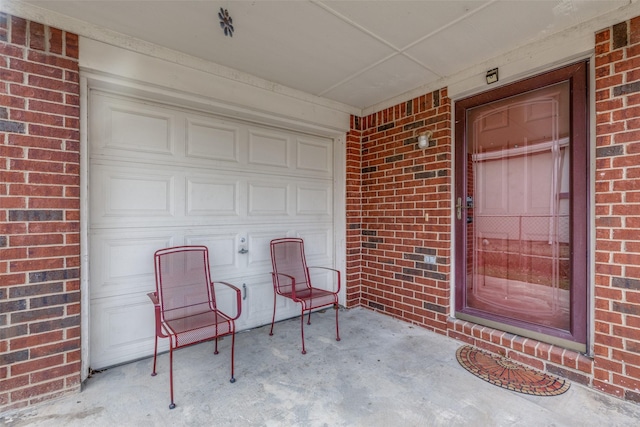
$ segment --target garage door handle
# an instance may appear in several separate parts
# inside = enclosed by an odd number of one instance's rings
[[[241,299],[246,300],[246,295],[247,297],[246,293],[247,289],[246,284],[243,283],[242,287],[243,289],[243,298]]]
[[[245,248],[241,248],[238,252],[238,253],[243,254],[249,253],[247,252],[249,251]]]

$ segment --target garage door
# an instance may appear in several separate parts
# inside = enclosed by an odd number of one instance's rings
[[[269,241],[276,237],[297,236],[305,239],[309,265],[334,266],[332,139],[227,119],[162,103],[99,90],[89,92],[89,228],[90,368],[98,369],[152,355],[154,334],[153,307],[145,294],[154,290],[153,253],[159,248],[200,243],[209,247],[213,280],[226,280],[243,290],[243,314],[237,323],[240,330],[271,322],[273,295],[270,273]],[[279,299],[278,319],[297,316],[299,307]],[[230,306],[232,296],[228,294],[223,297]],[[330,280],[323,276],[316,280]]]

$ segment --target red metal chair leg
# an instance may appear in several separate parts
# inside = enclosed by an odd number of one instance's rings
[[[273,314],[271,328],[269,335],[271,336],[273,335],[273,331],[275,319],[276,307],[276,295],[274,291],[274,299],[273,310]]]
[[[304,338],[304,308],[302,309],[301,318],[301,330],[302,348],[302,354],[306,354]]]
[[[308,317],[307,325],[308,323],[308,325],[312,324],[310,322],[311,313],[311,310],[309,310]]]
[[[339,330],[339,326],[338,315],[339,309],[338,304],[334,304],[334,309],[336,313],[336,341],[340,341]]]
[[[215,355],[219,354],[218,347],[218,336],[216,336],[215,340],[215,344],[214,355]]]
[[[156,367],[157,353],[158,337],[156,333],[155,338],[154,355],[153,368],[151,376],[156,376]]]
[[[234,358],[235,338],[235,333],[232,333],[232,339],[231,358],[231,375],[230,382],[233,383],[236,381],[234,375]]]
[[[171,402],[169,406],[169,409],[174,409],[176,405],[175,405],[174,401],[173,382],[173,346],[170,346],[170,390]]]

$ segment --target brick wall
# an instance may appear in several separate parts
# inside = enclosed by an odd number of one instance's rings
[[[640,18],[636,18],[596,33],[596,56],[595,60],[596,88],[596,173],[595,177],[596,241],[594,383],[595,388],[640,403]]]
[[[450,289],[449,282],[451,243],[450,205],[451,193],[451,105],[444,88],[360,119],[361,148],[360,159],[361,171],[360,192],[362,200],[360,208],[361,280],[361,304],[440,332],[446,332]],[[433,136],[427,148],[417,148],[417,136],[424,131],[433,131]],[[425,255],[435,256],[434,264],[425,263]]]
[[[553,373],[630,401],[640,402],[640,17],[602,31],[595,35],[596,59],[596,195],[595,312],[591,318],[595,332],[593,357],[531,339],[448,317],[451,294],[450,278],[452,238],[450,214],[452,160],[451,135],[452,112],[445,88],[365,117],[353,119],[347,164],[361,168],[360,181],[354,172],[349,176],[348,189],[355,195],[359,186],[362,202],[360,206],[353,200],[347,202],[349,223],[348,258],[356,261],[360,244],[360,268],[350,269],[349,286],[357,286],[358,293],[350,294],[364,306],[413,323],[462,341],[511,358],[538,369]],[[416,148],[416,136],[425,129],[434,131],[435,144],[424,150]],[[423,263],[424,254],[436,256],[436,265]],[[360,152],[354,149],[360,136]]]
[[[0,412],[25,406],[79,389],[80,385],[79,186],[79,98],[78,39],[76,35],[0,13],[0,180]]]

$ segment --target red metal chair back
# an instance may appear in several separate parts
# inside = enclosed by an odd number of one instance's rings
[[[209,284],[210,273],[207,246],[189,246],[164,249],[156,252],[155,256],[156,268],[156,286],[161,306],[162,320],[166,322],[176,319],[188,317],[215,309],[215,295],[211,293],[211,288]]]
[[[284,295],[288,295],[292,294],[292,281],[281,275],[285,275],[293,277],[295,284],[295,292],[304,291],[310,287],[310,282],[305,257],[303,240],[299,238],[283,238],[271,240],[271,253],[273,272],[276,273],[275,279],[277,283],[277,293]]]

